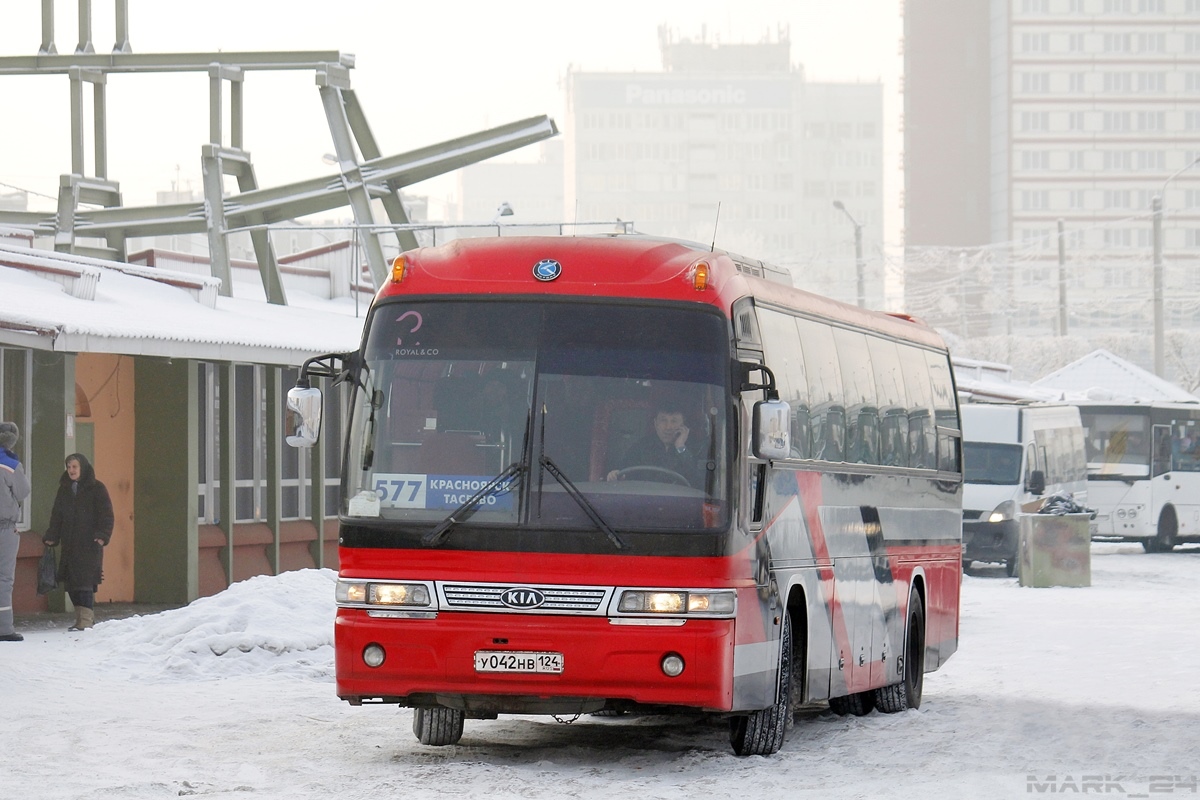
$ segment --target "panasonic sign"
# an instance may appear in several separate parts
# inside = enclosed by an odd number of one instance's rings
[[[630,105],[643,105],[647,106],[662,105],[721,105],[726,106],[747,104],[747,90],[731,85],[708,88],[652,88],[642,84],[631,83],[625,86],[625,104]]]

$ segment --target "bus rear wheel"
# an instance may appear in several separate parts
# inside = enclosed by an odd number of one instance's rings
[[[463,711],[442,707],[416,708],[413,713],[413,730],[421,744],[436,746],[452,745],[458,743],[463,733],[465,716]]]
[[[839,716],[851,715],[856,716],[864,716],[870,713],[875,707],[874,692],[869,690],[844,696],[829,698],[829,704],[830,710]]]
[[[777,699],[775,704],[767,708],[730,719],[730,742],[736,755],[741,756],[774,754],[781,748],[792,717],[792,690],[794,663],[790,614],[785,611],[782,616],[782,629],[780,635],[780,655],[778,671]],[[798,666],[803,669],[802,663]]]
[[[903,672],[903,680],[899,683],[876,689],[876,705],[883,713],[896,713],[910,708],[914,709],[919,708],[922,699],[923,687],[925,645],[925,615],[920,595],[914,586],[910,591],[907,620]]]

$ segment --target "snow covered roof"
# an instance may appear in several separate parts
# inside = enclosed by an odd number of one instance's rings
[[[0,248],[0,344],[73,353],[94,352],[296,366],[314,354],[354,350],[359,344],[366,309],[348,298],[324,299],[288,288],[289,306],[273,305],[260,300],[217,296],[219,282],[210,277],[106,261],[3,244]]]
[[[957,392],[961,401],[982,402],[1032,402],[1058,399],[1058,392],[1036,388],[1027,383],[1012,380],[1012,366],[993,362],[989,362],[952,356],[952,364]]]
[[[1054,390],[1063,393],[1063,399],[1076,400],[1151,401],[1174,402],[1200,402],[1200,398],[1165,380],[1103,349],[1098,349],[1032,383],[1035,388]]]

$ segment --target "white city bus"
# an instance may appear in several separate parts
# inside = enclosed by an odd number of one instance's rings
[[[1088,505],[1098,511],[1092,526],[1093,540],[1139,541],[1147,552],[1166,552],[1183,541],[1200,541],[1200,403],[1089,403],[1080,405],[1088,467]]]

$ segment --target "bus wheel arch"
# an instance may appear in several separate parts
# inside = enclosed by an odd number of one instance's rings
[[[1178,517],[1173,505],[1168,504],[1164,506],[1160,514],[1157,524],[1156,534],[1153,538],[1142,540],[1143,549],[1147,552],[1170,552],[1177,543],[1178,525]]]
[[[797,626],[793,624],[794,604],[789,597],[789,602],[780,615],[780,636],[778,682],[775,704],[767,708],[730,718],[730,742],[735,754],[741,756],[774,754],[781,748],[788,730],[792,727],[796,693],[796,669],[802,670],[799,682],[803,686],[803,672],[805,668],[802,655],[797,655],[797,632],[801,632],[800,641],[805,641],[807,634],[807,619],[801,615],[804,621]],[[799,610],[804,611],[802,604]],[[800,592],[801,604],[803,596]]]
[[[927,630],[924,597],[924,587],[921,581],[915,579],[910,589],[908,608],[906,614],[904,656],[902,680],[897,683],[879,688],[875,692],[876,708],[885,713],[892,713],[920,707],[923,691],[925,663],[926,634]]]
[[[793,712],[808,700],[808,668],[807,661],[809,646],[808,604],[804,589],[800,586],[794,586],[790,589],[786,607],[786,611],[790,621],[792,639],[791,656],[792,667],[791,672],[791,708]],[[792,726],[792,719],[789,715],[788,728]]]

